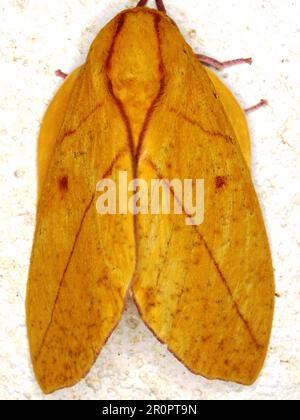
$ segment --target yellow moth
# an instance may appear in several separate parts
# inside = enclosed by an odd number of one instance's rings
[[[231,94],[214,74],[204,68],[173,22],[167,15],[162,1],[157,1],[158,10],[146,8],[146,1],[140,1],[138,7],[122,12],[103,28],[91,46],[86,63],[69,76],[50,105],[41,127],[38,154],[38,203],[36,227],[29,275],[26,308],[31,357],[37,379],[45,394],[75,384],[86,375],[121,318],[126,296],[131,294],[144,321],[157,337],[191,371],[209,378],[252,384],[261,370],[267,351],[272,325],[274,301],[274,278],[268,241],[260,208],[250,175],[250,143],[245,115]],[[205,183],[205,216],[202,225],[188,226],[185,221],[189,214],[154,214],[99,214],[96,205],[98,197],[96,186],[100,179],[117,180],[120,170],[127,173],[128,181],[138,178],[148,181],[152,179],[203,179]]]

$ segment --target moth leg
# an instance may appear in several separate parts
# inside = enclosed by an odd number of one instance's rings
[[[56,76],[62,78],[62,79],[66,79],[68,76],[68,74],[63,72],[63,71],[59,69],[60,70],[56,70],[55,73]]]
[[[244,111],[248,114],[255,111],[261,109],[259,108],[265,107],[269,105],[268,101],[266,99],[262,99],[259,103],[255,105],[245,109]]]
[[[223,69],[237,65],[243,64],[247,64],[251,65],[253,61],[252,58],[243,58],[232,60],[221,62],[213,58],[206,56],[207,55],[196,54],[201,63],[212,67],[216,69],[217,70],[223,70]]]

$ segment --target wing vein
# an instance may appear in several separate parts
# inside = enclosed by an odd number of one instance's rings
[[[170,108],[170,111],[186,121],[187,122],[194,126],[196,126],[204,133],[212,137],[220,137],[224,139],[227,143],[231,143],[234,144],[234,139],[230,136],[218,131],[214,132],[211,131],[204,128],[198,121],[194,120],[183,113],[173,108]]]
[[[259,343],[254,334],[248,321],[246,320],[241,311],[238,304],[235,299],[232,291],[225,276],[221,270],[221,269],[209,246],[204,237],[196,226],[192,226],[195,228],[200,239],[203,243],[213,263],[215,268],[225,287],[231,299],[235,309],[245,328],[248,332],[253,342],[259,350],[264,347]],[[149,157],[145,157],[145,161],[153,168],[156,174],[161,180],[166,179],[160,172],[157,166]],[[191,217],[186,211],[183,205],[182,206],[183,212],[187,217]],[[170,191],[178,202],[179,199],[171,188]]]
[[[88,115],[84,117],[75,129],[65,132],[61,140],[61,143],[68,137],[75,135],[80,128],[87,122],[90,117],[96,113],[98,109],[100,109],[103,105],[103,103],[99,103],[99,104],[95,106],[95,107]]]
[[[75,237],[72,249],[68,258],[67,263],[63,272],[63,274],[59,283],[58,291],[57,292],[52,311],[49,323],[48,325],[41,344],[40,350],[38,351],[36,359],[38,360],[42,351],[49,331],[53,321],[54,315],[55,310],[57,305],[60,294],[61,289],[67,272],[69,267],[76,248],[77,243],[85,220],[90,209],[93,203],[95,197],[95,193],[94,192],[90,201],[83,214],[80,225]]]

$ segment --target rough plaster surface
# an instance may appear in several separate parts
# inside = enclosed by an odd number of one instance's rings
[[[299,316],[300,244],[299,214],[300,208],[299,174],[300,164],[300,135],[299,114],[300,100],[299,55],[300,35],[300,2],[290,0],[213,0],[209,1],[189,0],[165,0],[169,13],[177,22],[195,50],[223,59],[250,56],[254,58],[254,65],[229,69],[221,74],[243,105],[248,106],[265,97],[271,102],[269,107],[249,116],[254,152],[253,174],[258,193],[262,203],[272,246],[278,294],[274,327],[269,355],[261,376],[253,387],[244,387],[228,383],[208,381],[189,372],[155,339],[140,320],[134,307],[130,303],[121,323],[104,349],[88,377],[72,389],[64,390],[47,397],[42,395],[34,379],[28,352],[24,313],[24,306],[27,272],[35,220],[36,176],[36,140],[41,119],[49,101],[61,83],[53,74],[58,67],[68,72],[83,62],[90,43],[99,29],[118,12],[134,5],[134,0],[0,0],[0,181],[1,185],[0,224],[0,397],[4,399],[214,399],[300,399],[300,320]]]

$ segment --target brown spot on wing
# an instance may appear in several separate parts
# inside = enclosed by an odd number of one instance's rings
[[[201,242],[202,242],[210,257],[220,278],[224,285],[226,289],[234,307],[239,317],[243,323],[257,349],[261,350],[263,347],[256,338],[251,326],[248,321],[244,316],[240,308],[238,303],[235,299],[234,294],[230,287],[228,282],[221,269],[213,253],[206,240],[196,225],[194,228],[197,229],[197,233]],[[166,178],[160,173],[159,169],[155,163],[151,159],[147,158],[145,160],[156,173],[161,180]],[[182,204],[183,213],[185,213],[187,217],[190,217],[185,210]],[[172,189],[171,192],[173,194]]]
[[[59,179],[59,189],[63,192],[67,192],[69,187],[69,183],[68,176],[63,176],[63,177]]]
[[[227,185],[226,177],[222,176],[217,176],[216,179],[216,188],[217,190],[222,188]]]

